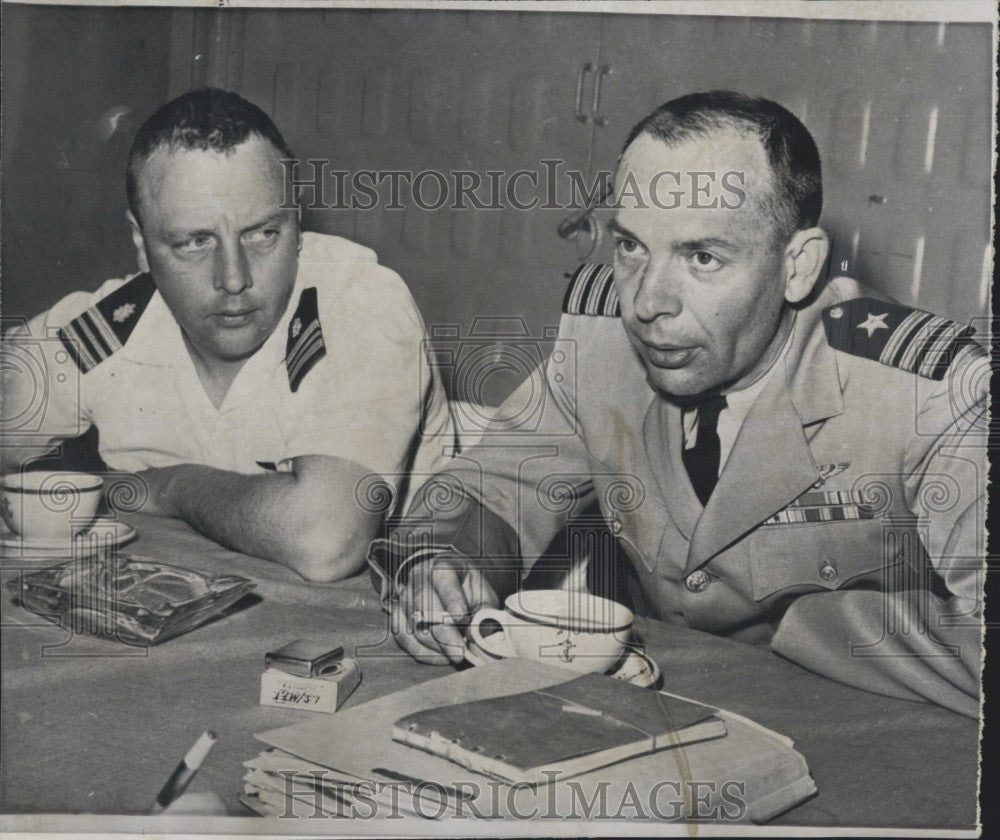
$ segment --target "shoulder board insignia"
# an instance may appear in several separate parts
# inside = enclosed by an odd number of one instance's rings
[[[129,281],[99,301],[59,330],[58,335],[62,343],[81,370],[86,374],[123,347],[157,288],[150,273],[143,273]]]
[[[974,329],[924,311],[895,303],[865,297],[842,302],[825,309],[822,315],[828,343],[835,349],[871,360],[934,380],[941,380],[960,351],[969,346],[980,348],[972,339]]]
[[[319,320],[317,291],[315,287],[309,287],[302,291],[297,308],[289,325],[285,360],[291,391],[296,392],[302,380],[315,364],[327,354]]]
[[[620,317],[619,298],[613,282],[613,267],[608,265],[595,263],[584,263],[572,274],[563,305],[563,311],[568,314]]]

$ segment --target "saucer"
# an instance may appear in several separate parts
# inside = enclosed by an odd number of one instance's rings
[[[29,560],[70,558],[74,556],[74,546],[78,556],[88,556],[106,547],[118,547],[137,537],[137,529],[125,523],[106,516],[98,516],[87,529],[74,537],[72,543],[64,538],[23,538],[4,528],[0,532],[0,558],[11,560]]]
[[[629,645],[625,654],[610,668],[603,674],[643,687],[653,687],[659,682],[661,674],[659,667],[643,650],[633,645]],[[465,650],[465,659],[476,667],[504,658],[487,652],[474,643],[468,643]],[[551,664],[560,665],[555,659]]]
[[[634,646],[629,646],[628,651],[613,667],[604,673],[608,675],[642,687],[653,687],[659,683],[661,675],[658,665],[641,648]]]

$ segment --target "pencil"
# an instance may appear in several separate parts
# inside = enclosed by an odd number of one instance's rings
[[[198,739],[179,763],[159,793],[152,809],[153,814],[159,813],[166,809],[171,803],[181,796],[195,775],[214,744],[217,737],[215,731],[206,731]]]

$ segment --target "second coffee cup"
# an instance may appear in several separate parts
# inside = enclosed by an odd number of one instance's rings
[[[13,532],[26,540],[53,540],[71,542],[75,534],[87,528],[96,515],[102,495],[103,479],[97,475],[65,471],[12,473],[0,479],[0,506],[4,520]]]

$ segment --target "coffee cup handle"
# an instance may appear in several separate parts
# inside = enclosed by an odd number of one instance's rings
[[[474,614],[467,631],[475,644],[488,653],[501,657],[514,657],[516,654],[510,641],[507,637],[505,629],[489,636],[482,636],[481,625],[483,621],[490,620],[496,621],[503,629],[511,617],[509,613],[501,610],[489,607],[483,607]]]

